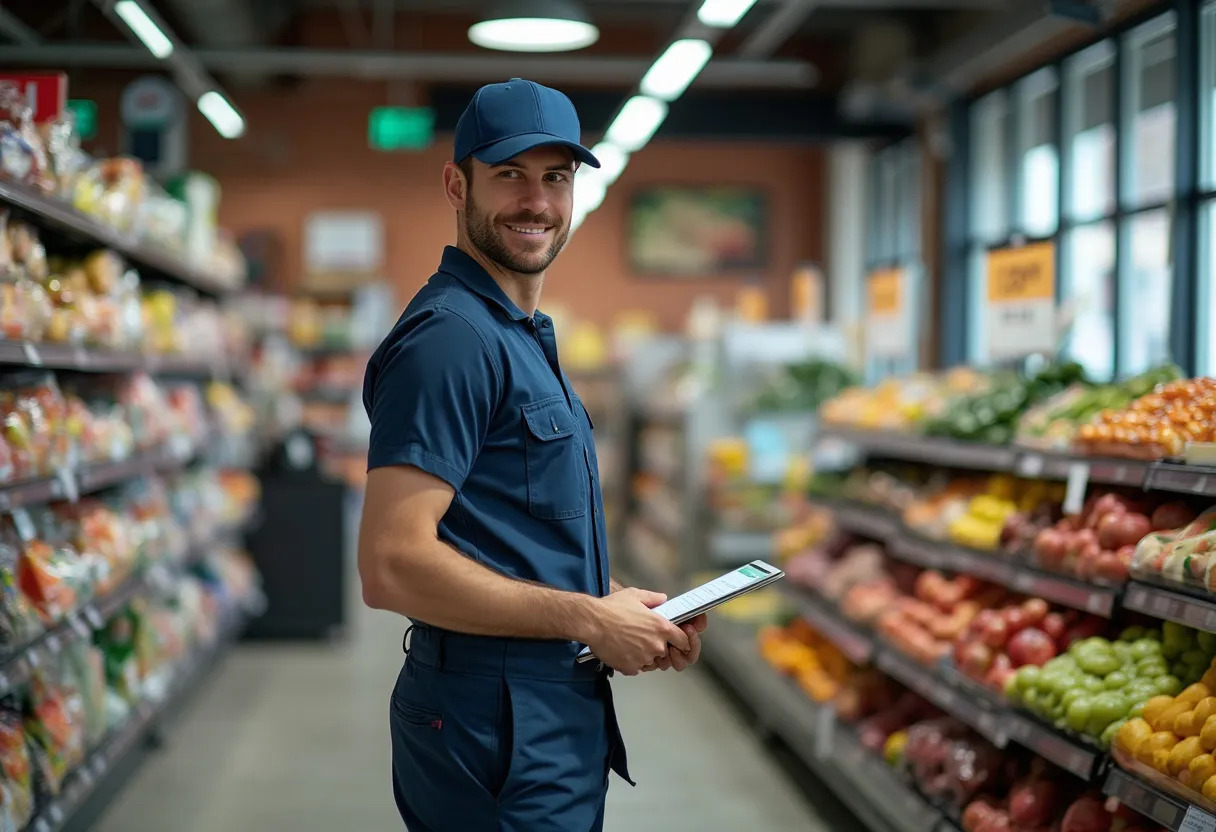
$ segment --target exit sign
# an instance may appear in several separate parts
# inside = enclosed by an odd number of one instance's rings
[[[380,107],[372,110],[369,117],[368,134],[369,145],[374,149],[386,151],[426,149],[432,143],[434,130],[434,112],[429,108],[407,107]]]
[[[67,103],[68,110],[72,112],[74,116],[76,132],[82,140],[92,140],[97,134],[97,115],[98,111],[96,102],[88,99],[70,99]]]

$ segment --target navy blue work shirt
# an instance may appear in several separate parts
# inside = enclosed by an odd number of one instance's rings
[[[398,322],[370,359],[365,375],[363,401],[371,422],[368,468],[408,464],[444,480],[456,493],[439,527],[439,536],[468,556],[505,575],[600,597],[609,592],[609,568],[602,496],[591,421],[560,366],[552,319],[538,311],[530,316],[521,310],[475,260],[454,246],[444,250],[439,270],[410,302]]]

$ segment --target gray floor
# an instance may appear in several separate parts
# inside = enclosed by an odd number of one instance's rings
[[[351,640],[342,646],[256,646],[239,648],[222,666],[170,732],[168,747],[154,756],[116,800],[98,828],[102,832],[236,832],[272,830],[369,832],[402,829],[391,799],[385,731],[386,699],[399,665],[401,626],[393,616],[358,610]],[[608,829],[614,832],[732,830],[823,830],[834,826],[821,820],[771,757],[766,754],[705,675],[695,670],[686,674],[660,673],[617,681],[615,687],[637,789],[615,779],[609,797]]]

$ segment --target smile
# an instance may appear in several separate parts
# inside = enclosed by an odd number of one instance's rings
[[[509,224],[505,224],[507,228],[517,233],[529,235],[541,235],[546,233],[551,228],[547,226],[525,226]]]

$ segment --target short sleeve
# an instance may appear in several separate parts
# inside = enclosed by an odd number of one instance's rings
[[[378,351],[369,364],[364,389],[364,402],[371,424],[367,469],[398,465],[411,465],[442,479],[458,491],[463,485],[482,446],[500,393],[499,375],[482,340],[470,324],[456,314],[429,311],[415,322],[405,321],[398,325],[406,331]]]

